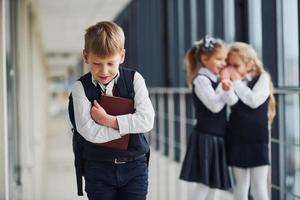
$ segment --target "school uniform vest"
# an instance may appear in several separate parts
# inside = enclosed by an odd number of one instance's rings
[[[228,163],[229,165],[244,168],[255,167],[264,165],[268,165],[270,163],[269,154],[269,142],[268,119],[267,115],[268,109],[268,98],[264,103],[257,108],[254,109],[249,107],[240,100],[232,107],[232,111],[230,116],[229,123],[228,133],[226,135],[226,142]],[[248,87],[252,89],[259,78],[259,76],[248,83]]]
[[[83,152],[83,157],[88,160],[108,160],[116,158],[129,157],[136,157],[146,153],[149,151],[149,147],[143,133],[139,134],[131,134],[127,150],[122,150],[103,147],[96,145],[84,139]],[[120,71],[120,75],[115,86],[113,93],[114,97],[115,96],[134,99],[134,93],[128,93],[124,79],[129,78],[125,76],[133,76],[134,71],[124,68]],[[94,100],[98,100],[101,95],[100,87],[95,86],[92,82],[91,73],[87,73],[86,75],[82,76],[79,80],[82,84],[84,88],[86,96],[92,105]]]
[[[195,92],[195,85],[193,85],[192,96],[193,101],[195,109],[195,116],[197,120],[197,122],[194,128],[197,132],[202,132],[206,134],[210,134],[223,137],[225,134],[226,124],[227,126],[226,117],[226,109],[225,105],[224,107],[220,112],[216,113],[214,113],[207,108],[197,96]],[[218,85],[218,83],[211,80],[207,77],[211,82],[213,88],[216,89]]]
[[[268,98],[264,103],[257,108],[254,109],[245,104],[239,99],[238,103],[231,107],[231,113],[229,121],[229,133],[228,138],[229,136],[230,143],[268,143],[269,139],[268,132],[268,119],[267,115],[268,111]],[[259,76],[248,83],[248,87],[252,89],[258,80]]]

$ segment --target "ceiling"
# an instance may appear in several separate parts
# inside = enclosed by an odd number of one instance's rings
[[[83,36],[86,28],[91,25],[103,20],[113,20],[117,15],[131,0],[59,0],[38,0],[39,20],[44,47],[47,52],[59,53],[60,52],[81,52],[83,45]]]
[[[55,68],[63,70],[64,66],[68,67],[77,64],[83,48],[83,38],[86,28],[94,24],[99,21],[108,20],[112,20],[117,16],[120,11],[122,11],[131,0],[37,0],[37,12],[41,36],[43,47],[48,56],[49,65],[53,68]]]

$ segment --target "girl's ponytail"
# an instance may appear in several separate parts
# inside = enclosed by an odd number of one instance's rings
[[[196,46],[194,46],[191,48],[186,52],[184,60],[186,68],[186,75],[187,83],[189,87],[192,87],[192,84],[193,80],[197,74],[200,67],[200,65],[198,63],[197,59],[195,55],[196,55],[196,50],[197,50]]]
[[[274,91],[274,87],[272,82],[270,79],[270,95],[268,105],[268,121],[269,125],[271,125],[276,114],[276,101],[273,93]]]

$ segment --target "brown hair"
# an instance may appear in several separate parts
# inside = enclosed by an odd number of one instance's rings
[[[234,52],[238,54],[242,59],[245,62],[249,62],[247,61],[252,60],[254,64],[252,65],[252,69],[249,71],[252,75],[253,77],[258,76],[263,73],[267,73],[268,74],[264,69],[263,64],[259,59],[256,52],[253,47],[246,43],[240,42],[235,42],[230,45],[229,53]],[[274,89],[273,84],[270,77],[270,82],[269,86],[270,90],[270,96],[268,106],[268,118],[269,124],[271,124],[276,114],[276,101],[273,93]]]
[[[86,29],[85,38],[84,50],[88,53],[93,53],[97,55],[104,56],[104,57],[113,55],[119,52],[123,49],[124,49],[125,37],[122,28],[113,22],[107,21],[102,21]]]
[[[225,46],[222,40],[221,39],[217,39],[211,38],[213,41],[213,46],[210,47],[212,48],[206,49],[204,48],[205,42],[204,43],[205,38],[195,42],[194,46],[193,46],[189,49],[187,51],[185,55],[184,60],[186,68],[186,77],[188,86],[191,87],[192,85],[193,80],[197,74],[198,70],[202,67],[205,67],[202,62],[201,59],[201,55],[205,55],[209,58],[220,48],[224,48]]]

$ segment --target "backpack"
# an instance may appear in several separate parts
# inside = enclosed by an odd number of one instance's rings
[[[72,126],[72,131],[73,135],[72,139],[73,151],[75,160],[74,161],[76,175],[77,187],[77,195],[79,196],[83,196],[82,183],[82,177],[84,174],[84,164],[83,151],[84,143],[86,140],[82,137],[80,133],[77,132],[74,115],[73,101],[72,94],[72,92],[69,96],[69,101],[68,108],[69,118],[71,122]],[[120,67],[119,69],[120,75],[117,82],[121,84],[124,84],[124,88],[126,88],[127,92],[130,96],[134,97],[135,92],[134,94],[133,80],[135,72],[136,71],[125,69],[127,68]],[[84,89],[86,96],[87,94],[87,89],[85,85],[86,84],[83,84]],[[78,81],[82,81],[79,78]]]

